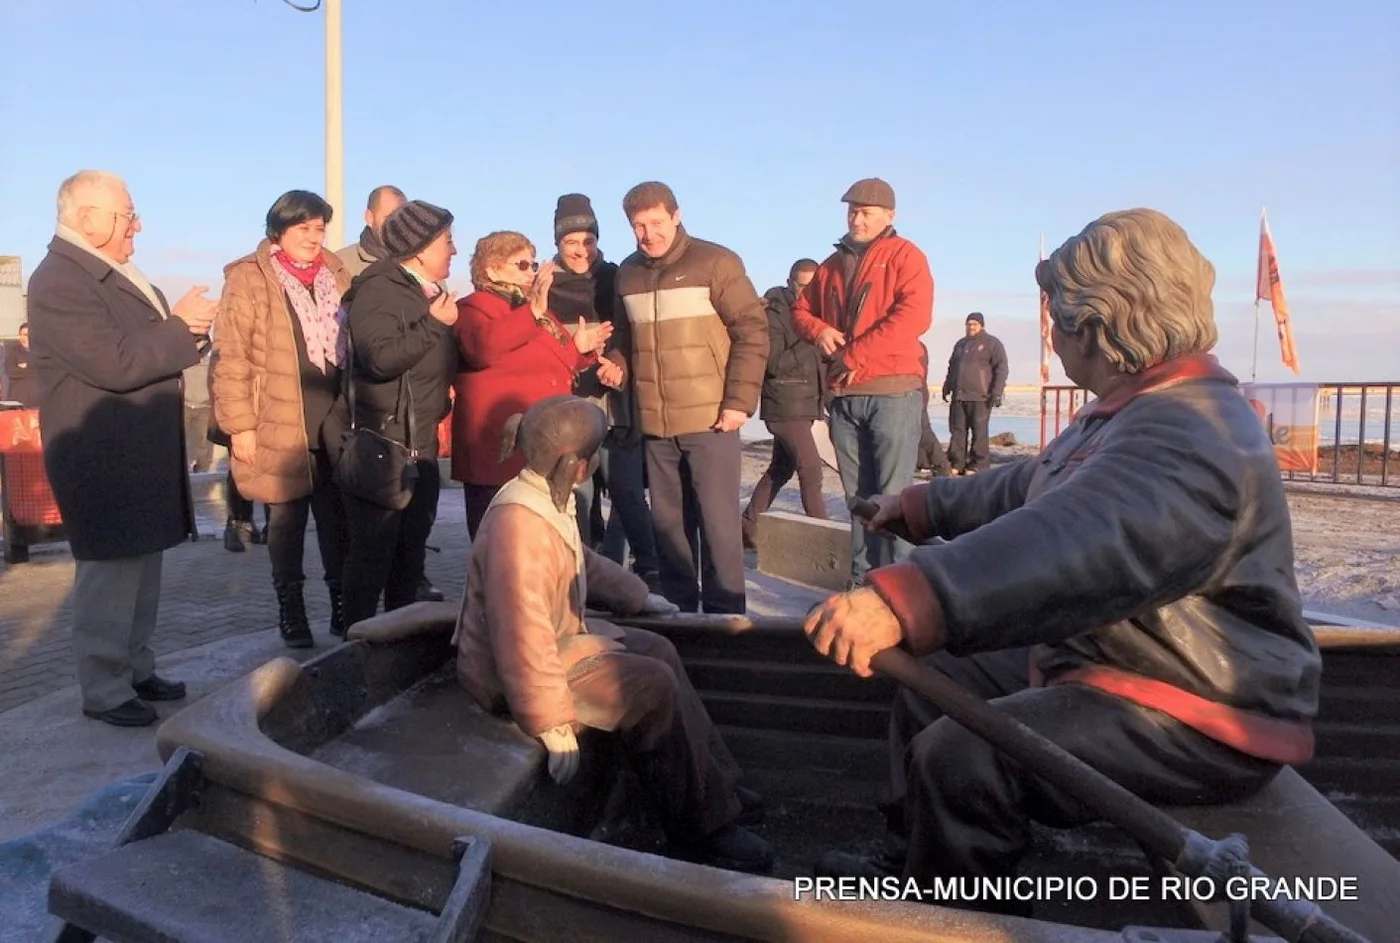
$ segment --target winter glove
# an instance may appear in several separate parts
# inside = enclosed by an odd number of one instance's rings
[[[679,613],[679,607],[663,596],[655,593],[649,593],[641,609],[641,614],[664,616],[671,616]]]
[[[993,409],[1002,407],[1002,396],[995,396],[991,398],[990,404]]]
[[[553,780],[560,785],[566,784],[576,775],[579,764],[579,745],[572,726],[565,724],[546,731],[538,737],[549,753],[548,771]]]

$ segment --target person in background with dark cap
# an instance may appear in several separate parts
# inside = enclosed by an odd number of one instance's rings
[[[1002,341],[985,332],[985,321],[982,312],[972,312],[967,317],[965,325],[966,334],[953,348],[942,392],[943,402],[951,400],[949,416],[950,440],[948,454],[953,474],[975,474],[988,468],[988,427],[991,408],[1000,408],[1008,375],[1008,362]],[[969,431],[971,435],[970,452],[968,445]]]
[[[382,592],[386,611],[414,603],[423,577],[426,547],[440,490],[437,425],[450,411],[448,392],[459,361],[452,325],[457,321],[456,297],[445,288],[456,249],[451,236],[452,213],[417,199],[404,204],[384,222],[381,238],[387,255],[357,277],[344,297],[353,352],[347,378],[356,399],[356,423],[418,450],[414,494],[403,511],[386,509],[344,492],[349,543],[343,574],[345,627],[374,615]],[[349,428],[348,404],[341,397],[343,431]],[[407,417],[413,418],[411,440]]]
[[[371,265],[385,256],[385,250],[381,240],[383,222],[406,201],[405,193],[397,187],[383,184],[370,192],[364,217],[365,225],[357,242],[340,249],[335,253],[345,266],[352,278],[359,275]]]
[[[645,460],[640,428],[633,418],[630,390],[604,384],[600,377],[613,372],[612,381],[621,384],[615,364],[605,358],[598,366],[579,374],[573,391],[603,409],[611,425],[600,455],[600,469],[613,509],[602,533],[594,533],[589,514],[597,499],[593,478],[580,486],[579,519],[585,541],[611,559],[625,566],[629,548],[635,556],[634,571],[654,588],[658,585],[658,564],[650,510],[646,502],[644,475]],[[557,268],[549,291],[548,308],[573,332],[580,318],[589,323],[616,323],[616,263],[606,262],[598,248],[599,223],[587,196],[574,193],[559,197],[554,217]]]
[[[916,471],[926,375],[920,336],[931,327],[934,285],[927,259],[916,245],[894,232],[895,196],[891,185],[877,177],[859,180],[845,192],[848,230],[793,307],[793,323],[799,334],[818,346],[829,362],[828,381],[832,398],[829,416],[830,434],[846,499],[891,492],[910,484]],[[897,548],[895,538],[868,531],[853,517],[851,524],[851,585],[861,586],[869,569],[892,563],[909,552],[908,544]]]
[[[577,486],[593,473],[608,424],[603,410],[576,396],[551,396],[506,420],[503,446],[523,453],[524,468],[491,499],[472,546],[463,601],[453,638],[458,680],[484,710],[509,714],[526,734],[539,740],[548,752],[548,774],[561,785],[575,778],[582,760],[578,734],[589,729],[614,732],[619,746],[655,806],[673,853],[719,867],[762,873],[773,866],[772,846],[740,825],[762,813],[762,797],[738,785],[740,771],[692,685],[672,643],[663,635],[586,616],[585,601],[620,615],[674,615],[678,606],[653,592],[639,578],[593,551],[581,540],[574,506]]]

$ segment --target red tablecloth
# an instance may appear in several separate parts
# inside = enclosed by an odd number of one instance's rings
[[[0,410],[0,471],[2,475],[6,509],[13,523],[25,526],[59,526],[62,521],[56,502],[45,473],[37,410]]]

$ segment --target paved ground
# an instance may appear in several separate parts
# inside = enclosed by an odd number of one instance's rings
[[[196,494],[201,540],[179,546],[165,553],[159,623],[152,643],[158,655],[184,650],[219,640],[276,627],[278,616],[265,546],[256,546],[241,554],[225,551],[222,541],[224,511],[217,485],[202,485]],[[71,645],[71,592],[75,565],[64,543],[34,547],[30,563],[0,567],[0,713],[76,682]],[[429,544],[443,552],[428,552],[427,571],[430,579],[451,598],[460,598],[468,541],[460,488],[443,489],[438,521]],[[330,613],[315,538],[306,540],[307,606],[319,644],[330,641],[324,627]]]

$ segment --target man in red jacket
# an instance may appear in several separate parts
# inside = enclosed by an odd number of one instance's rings
[[[845,192],[848,231],[792,308],[795,330],[818,347],[829,362],[828,381],[833,399],[828,423],[846,498],[896,492],[913,480],[917,462],[921,412],[925,410],[926,369],[921,360],[920,336],[931,327],[934,287],[926,256],[911,242],[895,234],[895,196],[891,185],[876,177],[858,181]],[[851,585],[862,586],[867,570],[896,562],[896,539],[868,531],[853,520],[851,530]]]

